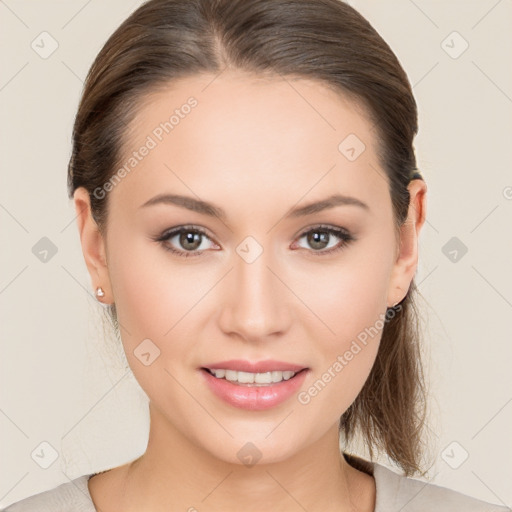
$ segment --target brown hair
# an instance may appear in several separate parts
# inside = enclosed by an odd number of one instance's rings
[[[407,76],[393,52],[368,21],[349,5],[336,0],[151,0],[142,5],[124,21],[108,40],[97,56],[87,76],[73,129],[73,148],[68,169],[68,192],[71,199],[77,187],[84,187],[89,191],[92,214],[102,233],[106,233],[108,200],[93,193],[111,179],[120,161],[130,126],[143,96],[179,78],[205,72],[217,74],[226,68],[237,69],[260,75],[316,79],[363,107],[376,128],[379,161],[388,182],[397,232],[407,217],[410,198],[407,187],[411,179],[423,179],[416,168],[413,139],[417,132],[417,108]],[[340,430],[348,442],[359,429],[373,457],[373,447],[382,450],[409,475],[421,472],[422,434],[426,416],[426,390],[419,345],[418,314],[414,301],[417,290],[413,280],[406,296],[385,324],[376,361],[360,393],[340,419]],[[116,317],[114,305],[111,311],[112,319]]]

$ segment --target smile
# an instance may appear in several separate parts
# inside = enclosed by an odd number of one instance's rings
[[[295,376],[299,372],[287,371],[272,371],[261,373],[256,373],[232,370],[224,369],[209,369],[205,369],[218,379],[223,379],[240,385],[253,386],[266,386],[288,380]]]
[[[241,409],[260,411],[270,409],[288,401],[299,391],[310,369],[303,366],[270,360],[258,362],[251,362],[244,360],[232,360],[209,364],[198,369],[205,380],[206,385],[216,398],[229,405]]]

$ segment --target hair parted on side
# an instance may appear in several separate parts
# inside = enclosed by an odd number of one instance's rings
[[[133,12],[109,38],[95,59],[86,78],[73,129],[72,152],[68,168],[68,192],[70,199],[78,187],[87,188],[90,197],[92,214],[102,234],[107,233],[108,195],[100,198],[92,192],[110,180],[121,163],[131,121],[136,118],[138,106],[145,95],[164,87],[176,79],[203,73],[219,74],[226,69],[236,69],[263,77],[304,78],[319,81],[361,106],[375,127],[379,161],[388,183],[397,233],[407,217],[410,199],[407,186],[412,179],[423,179],[416,167],[413,140],[418,131],[417,108],[407,76],[392,50],[365,18],[342,0],[148,0]],[[385,452],[408,476],[422,472],[420,460],[423,452],[423,429],[426,418],[426,388],[420,352],[419,317],[414,300],[418,291],[413,280],[405,298],[401,301],[395,315],[385,323],[376,361],[359,395],[340,419],[340,432],[348,443],[359,430],[372,456],[374,449]],[[117,324],[115,304],[109,312]]]

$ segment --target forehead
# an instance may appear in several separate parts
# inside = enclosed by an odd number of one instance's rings
[[[134,118],[127,133],[121,157],[123,163],[142,146],[152,147],[136,163],[136,172],[131,172],[122,187],[139,196],[160,192],[163,183],[210,197],[221,189],[226,198],[230,193],[253,197],[259,190],[267,196],[288,194],[297,201],[308,190],[350,192],[355,195],[366,196],[381,192],[384,184],[376,155],[376,134],[372,123],[361,105],[318,81],[286,77],[264,78],[241,72],[226,71],[218,75],[196,75],[176,80],[141,98]]]

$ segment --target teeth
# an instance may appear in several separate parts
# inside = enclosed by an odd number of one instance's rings
[[[268,384],[280,382],[284,380],[288,380],[294,376],[296,372],[290,371],[276,371],[261,373],[254,373],[221,369],[208,370],[217,378],[224,378],[229,381],[241,384],[269,385]]]

